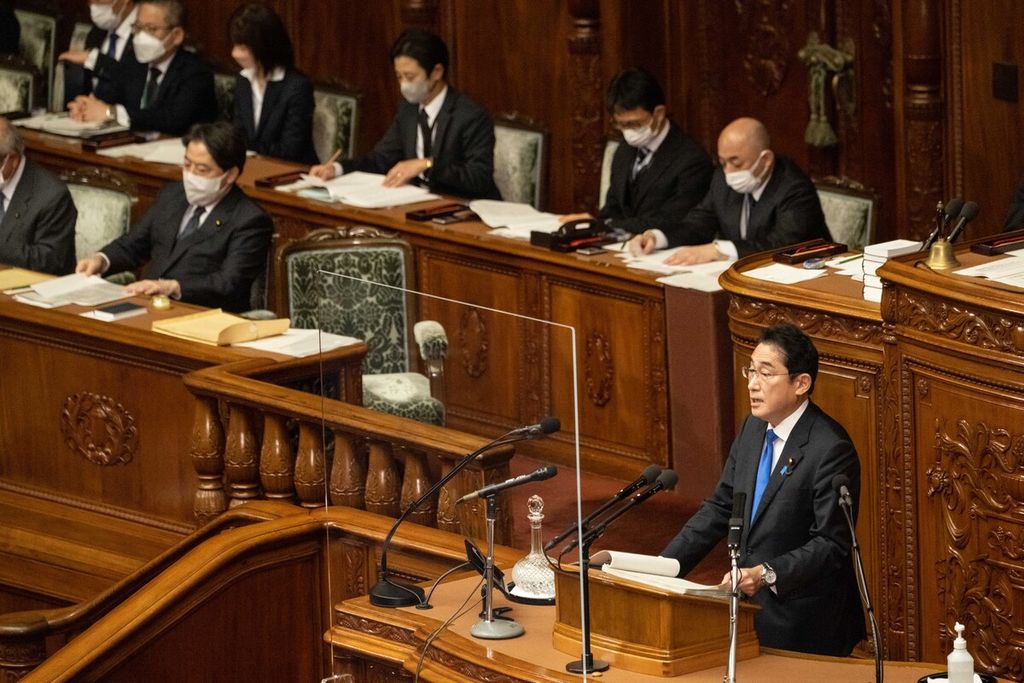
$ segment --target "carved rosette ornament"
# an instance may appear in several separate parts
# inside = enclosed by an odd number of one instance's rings
[[[67,397],[64,402],[61,415],[61,431],[66,444],[72,452],[80,455],[94,464],[104,466],[129,463],[136,453],[138,435],[135,419],[121,404],[109,397],[89,392],[80,392]]]
[[[765,97],[776,93],[783,82],[788,65],[790,50],[786,27],[784,23],[790,4],[787,0],[734,0],[740,19],[740,26],[737,34],[746,37],[746,49],[743,61],[747,81]]]
[[[614,375],[614,367],[610,345],[610,340],[603,334],[593,331],[588,337],[586,343],[585,370],[585,383],[587,396],[598,408],[605,405],[610,401]]]
[[[488,329],[484,317],[478,309],[471,308],[464,311],[460,319],[459,336],[462,365],[468,376],[479,379],[486,371],[488,366],[488,354],[489,340]]]

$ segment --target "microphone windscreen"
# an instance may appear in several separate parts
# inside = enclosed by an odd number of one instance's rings
[[[964,201],[960,198],[953,198],[945,205],[943,210],[946,218],[950,220],[958,216],[964,205]]]
[[[545,416],[539,423],[541,432],[545,434],[551,434],[559,431],[561,426],[559,418],[552,416]]]
[[[848,487],[850,483],[849,477],[844,474],[836,474],[832,479],[831,484],[833,489],[836,493],[840,493],[842,487]]]
[[[678,481],[678,476],[672,469],[666,469],[661,472],[656,481],[661,485],[662,489],[672,489]]]
[[[644,484],[651,484],[656,480],[662,471],[661,467],[655,464],[651,464],[641,473],[640,478]]]
[[[553,466],[547,465],[535,471],[533,474],[536,480],[545,480],[551,478],[557,474],[557,468]]]
[[[964,204],[958,218],[966,223],[974,219],[979,211],[978,205],[974,201],[969,201]]]

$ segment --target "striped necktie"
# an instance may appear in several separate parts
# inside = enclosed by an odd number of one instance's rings
[[[651,156],[650,150],[647,148],[639,148],[637,152],[632,171],[631,180],[635,180],[640,173],[648,167]]]

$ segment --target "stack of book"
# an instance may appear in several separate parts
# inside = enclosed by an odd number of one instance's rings
[[[899,239],[891,241],[864,246],[863,269],[863,298],[870,301],[880,302],[882,295],[882,282],[876,271],[890,258],[915,252],[921,249],[921,242],[903,239]]]

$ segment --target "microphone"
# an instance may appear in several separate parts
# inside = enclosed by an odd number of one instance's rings
[[[456,502],[457,505],[466,502],[483,497],[489,497],[507,489],[535,481],[545,480],[551,478],[557,474],[557,469],[553,466],[544,466],[530,473],[511,478],[503,482],[486,486],[478,490],[464,496]]]
[[[662,471],[661,467],[655,464],[650,464],[636,480],[621,489],[607,501],[589,514],[582,521],[582,527],[585,532],[588,524],[616,503],[643,487],[654,483],[657,478]],[[545,544],[543,551],[547,551],[563,541],[578,529],[574,522],[562,532]]]
[[[975,218],[979,210],[978,206],[975,202],[968,201],[964,205],[959,215],[957,222],[947,238],[948,243],[953,243],[959,236],[968,223]]]
[[[744,514],[746,499],[746,492],[735,492],[733,498],[733,506],[731,518],[729,520],[728,546],[732,549],[739,548],[742,536],[744,521]]]
[[[647,488],[636,494],[613,512],[599,524],[592,529],[584,532],[582,542],[587,545],[591,544],[604,533],[608,526],[626,512],[640,504],[655,494],[663,490],[673,488],[678,481],[678,476],[671,468],[662,471],[655,482]],[[580,537],[578,536],[560,551],[563,555],[580,545]]]
[[[953,198],[946,203],[936,221],[936,226],[923,243],[922,250],[927,251],[935,242],[943,231],[948,227],[950,223],[960,212],[964,204],[963,200],[959,198]]]
[[[833,490],[837,493],[839,505],[843,512],[851,533],[853,556],[858,587],[869,617],[875,654],[875,673],[876,683],[883,683],[883,672],[881,660],[880,637],[876,620],[864,574],[861,552],[857,541],[852,511],[853,506],[851,497],[848,487],[850,483],[849,477],[844,474],[837,474],[832,478],[831,483]],[[967,205],[973,205],[972,201]]]
[[[418,586],[392,582],[387,565],[387,554],[392,539],[401,523],[412,513],[481,454],[496,447],[523,440],[543,437],[560,429],[560,420],[556,417],[549,416],[542,419],[540,423],[515,429],[480,447],[463,458],[421,496],[409,505],[395,521],[381,547],[379,577],[379,581],[369,592],[371,604],[386,607],[404,607],[424,604],[424,590]]]

